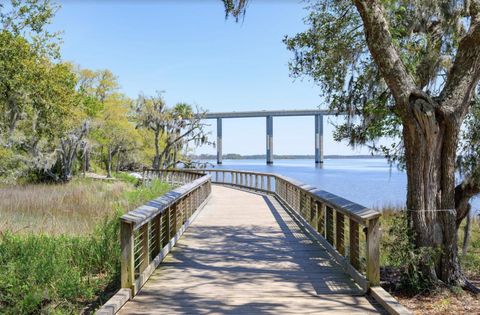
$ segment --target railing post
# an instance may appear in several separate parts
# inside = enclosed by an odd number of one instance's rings
[[[134,266],[134,241],[133,224],[127,222],[121,221],[120,229],[121,247],[121,288],[128,288],[132,290],[132,295],[136,294],[135,293]]]
[[[329,243],[333,245],[334,245],[334,217],[333,219],[334,214],[333,210],[331,207],[327,206],[326,209],[326,238]]]
[[[165,212],[165,237],[163,246],[167,246],[170,241],[171,237],[171,207],[168,207]]]
[[[351,219],[349,221],[349,236],[350,242],[349,259],[351,264],[354,268],[358,270],[360,266],[359,253],[360,252],[359,247],[359,227],[358,223]]]
[[[267,176],[267,190],[270,191],[271,191],[271,176]]]
[[[336,210],[336,248],[341,255],[345,257],[345,247],[344,232],[345,226],[344,215]]]
[[[140,274],[144,271],[149,264],[150,260],[149,253],[150,243],[149,230],[149,226],[150,222],[147,223],[140,227],[140,231],[138,231],[142,234],[141,241],[141,247],[140,256],[141,261],[139,269],[140,269]]]
[[[379,250],[380,244],[380,220],[377,218],[368,221],[367,228],[367,232],[366,239],[367,245],[366,247],[367,251],[366,255],[367,259],[367,267],[366,276],[370,286],[379,285],[380,281],[380,254]]]
[[[160,214],[156,216],[156,218],[151,222],[153,223],[151,228],[153,229],[153,234],[152,239],[154,243],[154,245],[152,249],[152,257],[156,257],[159,253],[161,249],[161,242],[160,244],[161,238],[161,214]]]
[[[316,202],[318,214],[317,223],[317,230],[322,236],[326,237],[326,207],[324,203]]]
[[[316,201],[311,196],[310,199],[310,224],[317,232],[318,230],[318,205]]]

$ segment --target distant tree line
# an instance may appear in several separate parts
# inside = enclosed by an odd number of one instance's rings
[[[325,155],[324,158],[329,159],[346,159],[344,158],[353,159],[385,159],[384,155]],[[263,154],[247,155],[243,155],[235,153],[228,153],[222,155],[223,159],[229,160],[252,159],[265,159],[267,155]],[[279,155],[275,154],[273,159],[313,159],[316,157],[313,155]],[[217,158],[216,154],[200,154],[198,155],[187,155],[191,159],[208,160],[212,160]]]
[[[189,148],[209,142],[201,119],[203,114],[200,109],[184,103],[168,106],[160,92],[152,96],[141,95],[136,99],[131,99],[120,92],[117,77],[108,70],[96,70],[84,69],[61,60],[58,34],[50,32],[47,27],[59,7],[49,1],[12,1],[0,5],[0,181],[13,182],[20,179],[29,180],[69,181],[76,172],[103,171],[110,177],[114,171],[139,168],[145,166],[160,168],[172,167],[182,162],[189,163],[185,158]]]

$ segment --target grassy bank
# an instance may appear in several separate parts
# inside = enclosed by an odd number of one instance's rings
[[[66,185],[36,185],[2,188],[0,192],[7,199],[0,201],[4,207],[0,206],[2,215],[6,217],[12,216],[8,224],[3,226],[0,232],[0,307],[0,313],[13,314],[63,314],[88,313],[108,298],[108,293],[118,287],[119,255],[119,216],[126,211],[167,192],[171,188],[165,183],[155,182],[147,188],[136,188],[130,181],[93,181],[77,180]]]

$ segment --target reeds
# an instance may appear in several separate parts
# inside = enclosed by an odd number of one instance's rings
[[[134,189],[133,185],[120,181],[114,181],[110,182],[89,180],[76,180],[70,183],[61,185],[45,184],[14,186],[0,188],[0,231],[8,230],[14,233],[23,233],[28,232],[54,234],[67,234],[76,235],[89,233],[97,222],[102,218],[120,208],[128,209],[128,200],[121,197],[124,193]]]

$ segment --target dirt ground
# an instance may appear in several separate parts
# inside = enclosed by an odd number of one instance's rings
[[[456,292],[451,290],[447,287],[443,288],[439,288],[433,292],[423,293],[412,296],[399,291],[393,290],[393,285],[398,279],[399,274],[391,270],[384,270],[382,272],[382,286],[388,291],[403,305],[410,310],[419,315],[442,315],[453,314],[458,315],[463,314],[480,315],[480,294],[476,295],[464,291],[460,289]],[[480,275],[470,275],[468,277],[473,284],[480,288]]]

